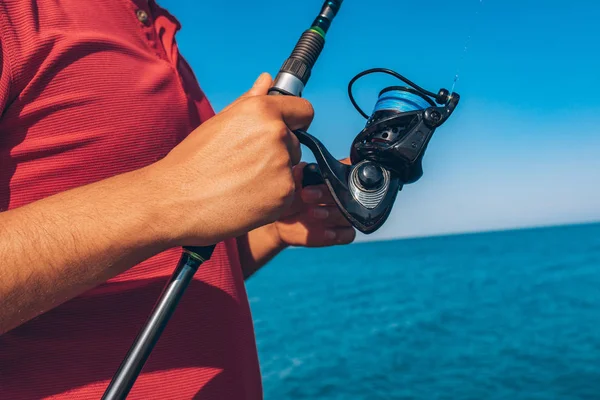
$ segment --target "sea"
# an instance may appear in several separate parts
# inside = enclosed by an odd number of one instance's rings
[[[247,282],[255,328],[266,400],[287,399],[488,399],[543,400],[600,399],[600,224],[581,225],[365,243],[322,249],[289,249]]]

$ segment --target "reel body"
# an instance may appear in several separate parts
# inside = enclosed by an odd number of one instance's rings
[[[360,231],[367,234],[373,233],[385,223],[392,209],[398,192],[407,184],[416,182],[423,175],[422,160],[428,144],[437,128],[447,120],[454,110],[460,99],[458,94],[442,89],[436,94],[426,91],[393,71],[379,68],[362,72],[351,81],[348,89],[351,102],[367,120],[365,128],[360,132],[352,143],[350,157],[353,165],[345,165],[336,160],[318,139],[303,131],[295,131],[301,143],[309,147],[315,156],[318,166],[311,164],[305,170],[305,185],[324,183],[328,186],[338,207],[346,218]],[[382,90],[372,115],[366,115],[355,102],[352,92],[352,85],[360,78],[368,74],[378,72],[390,74],[404,81],[408,86],[392,86]]]

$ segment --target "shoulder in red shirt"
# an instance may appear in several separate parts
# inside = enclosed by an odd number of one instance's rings
[[[151,0],[97,0],[92,3],[79,0],[41,0],[35,1],[7,0],[0,3],[0,211],[22,206],[53,194],[146,166],[163,157],[189,133],[214,113],[188,65],[179,54],[175,40],[179,22]],[[172,249],[148,260],[92,290],[1,336],[0,341],[0,399],[67,399],[100,398],[178,261],[181,249]],[[201,268],[156,347],[130,395],[130,399],[261,399],[262,395],[254,335],[235,239],[219,244],[212,259]]]

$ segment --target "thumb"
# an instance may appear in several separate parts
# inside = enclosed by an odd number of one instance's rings
[[[273,82],[271,75],[265,72],[260,75],[253,84],[252,88],[242,95],[232,103],[225,107],[222,111],[223,112],[228,110],[242,100],[246,98],[255,96],[266,95],[268,91],[272,86]]]
[[[255,96],[266,95],[268,91],[272,86],[273,80],[270,74],[265,72],[260,75],[254,83],[252,88],[240,97],[251,97]]]

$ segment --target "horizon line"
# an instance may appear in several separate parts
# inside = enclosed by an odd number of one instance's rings
[[[466,236],[482,234],[500,233],[505,232],[539,230],[544,229],[573,227],[591,225],[600,225],[600,220],[596,220],[594,221],[571,222],[565,223],[557,223],[523,226],[519,226],[503,228],[494,228],[478,230],[469,230],[435,234],[412,235],[408,236],[390,237],[378,239],[364,239],[356,241],[351,244],[370,243],[383,242],[404,240],[427,239],[460,236]]]

